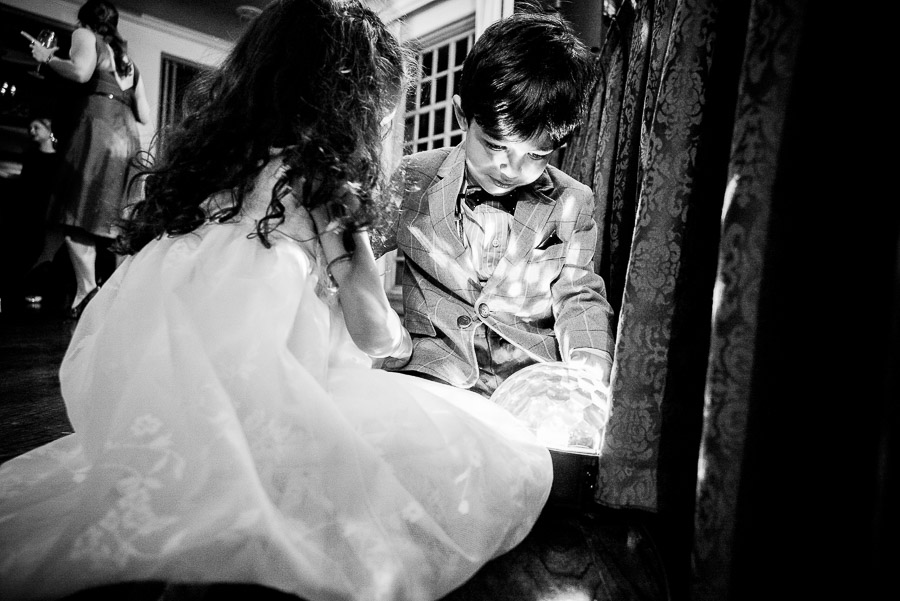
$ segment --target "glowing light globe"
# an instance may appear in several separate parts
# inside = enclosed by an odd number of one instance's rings
[[[610,414],[611,406],[608,387],[604,386],[599,377],[586,369],[561,362],[549,362],[532,365],[517,372],[502,383],[493,393],[491,400],[519,418],[549,449],[573,453],[600,455]]]

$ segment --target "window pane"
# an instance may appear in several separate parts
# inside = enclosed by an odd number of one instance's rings
[[[420,93],[419,108],[427,106],[431,104],[431,80],[421,82]]]
[[[429,149],[458,144],[465,138],[456,121],[450,101],[453,94],[458,93],[461,66],[464,62],[466,54],[472,46],[473,31],[447,38],[422,49],[418,55],[420,69],[414,85],[413,98],[407,102],[404,118],[404,153],[420,152]]]
[[[468,38],[464,38],[457,41],[456,45],[454,61],[455,66],[462,65],[466,56],[468,48]]]
[[[422,77],[425,78],[429,77],[432,73],[432,68],[433,52],[429,51],[422,54]]]
[[[438,49],[437,58],[437,72],[439,73],[448,70],[449,54],[449,45],[445,45]]]
[[[436,79],[435,84],[435,98],[436,102],[448,99],[447,88],[447,76],[441,76]]]
[[[443,134],[445,127],[445,108],[440,108],[435,111],[434,124],[434,134],[437,135]]]

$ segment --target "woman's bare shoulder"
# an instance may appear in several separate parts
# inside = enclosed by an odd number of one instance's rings
[[[84,27],[79,27],[73,31],[71,41],[73,47],[77,45],[88,45],[92,48],[96,42],[96,34],[91,30]]]

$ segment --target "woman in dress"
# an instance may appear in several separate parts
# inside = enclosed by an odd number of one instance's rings
[[[0,472],[0,598],[46,598],[108,583],[153,580],[174,583],[253,582],[310,600],[423,601],[442,597],[466,581],[486,562],[518,544],[531,529],[548,497],[553,473],[548,452],[513,416],[474,393],[418,378],[370,368],[375,357],[404,352],[409,336],[389,306],[365,229],[384,203],[380,134],[404,93],[408,57],[375,14],[356,0],[275,0],[250,25],[220,69],[207,73],[190,95],[188,112],[145,182],[146,199],[136,205],[123,229],[122,246],[131,253],[81,316],[61,368],[61,389],[75,433],[5,463]]]
[[[61,76],[81,84],[79,117],[65,149],[61,168],[57,175],[55,192],[48,211],[48,223],[56,228],[48,234],[44,250],[37,264],[51,259],[64,241],[74,269],[76,284],[70,311],[72,317],[77,318],[98,290],[95,265],[98,245],[103,246],[116,237],[116,223],[123,215],[127,202],[131,159],[141,149],[137,123],[146,124],[150,122],[150,112],[139,71],[127,54],[127,43],[117,30],[118,12],[114,5],[104,0],[89,0],[78,11],[79,27],[73,32],[69,60],[54,56],[56,50],[31,42],[32,56]]]

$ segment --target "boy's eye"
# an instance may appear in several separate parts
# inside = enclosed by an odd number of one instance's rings
[[[543,154],[529,153],[528,156],[531,159],[536,161],[543,160],[547,159],[549,156],[549,154]]]
[[[486,141],[485,143],[488,148],[493,151],[499,151],[504,150],[504,147],[500,145],[489,142]]]

